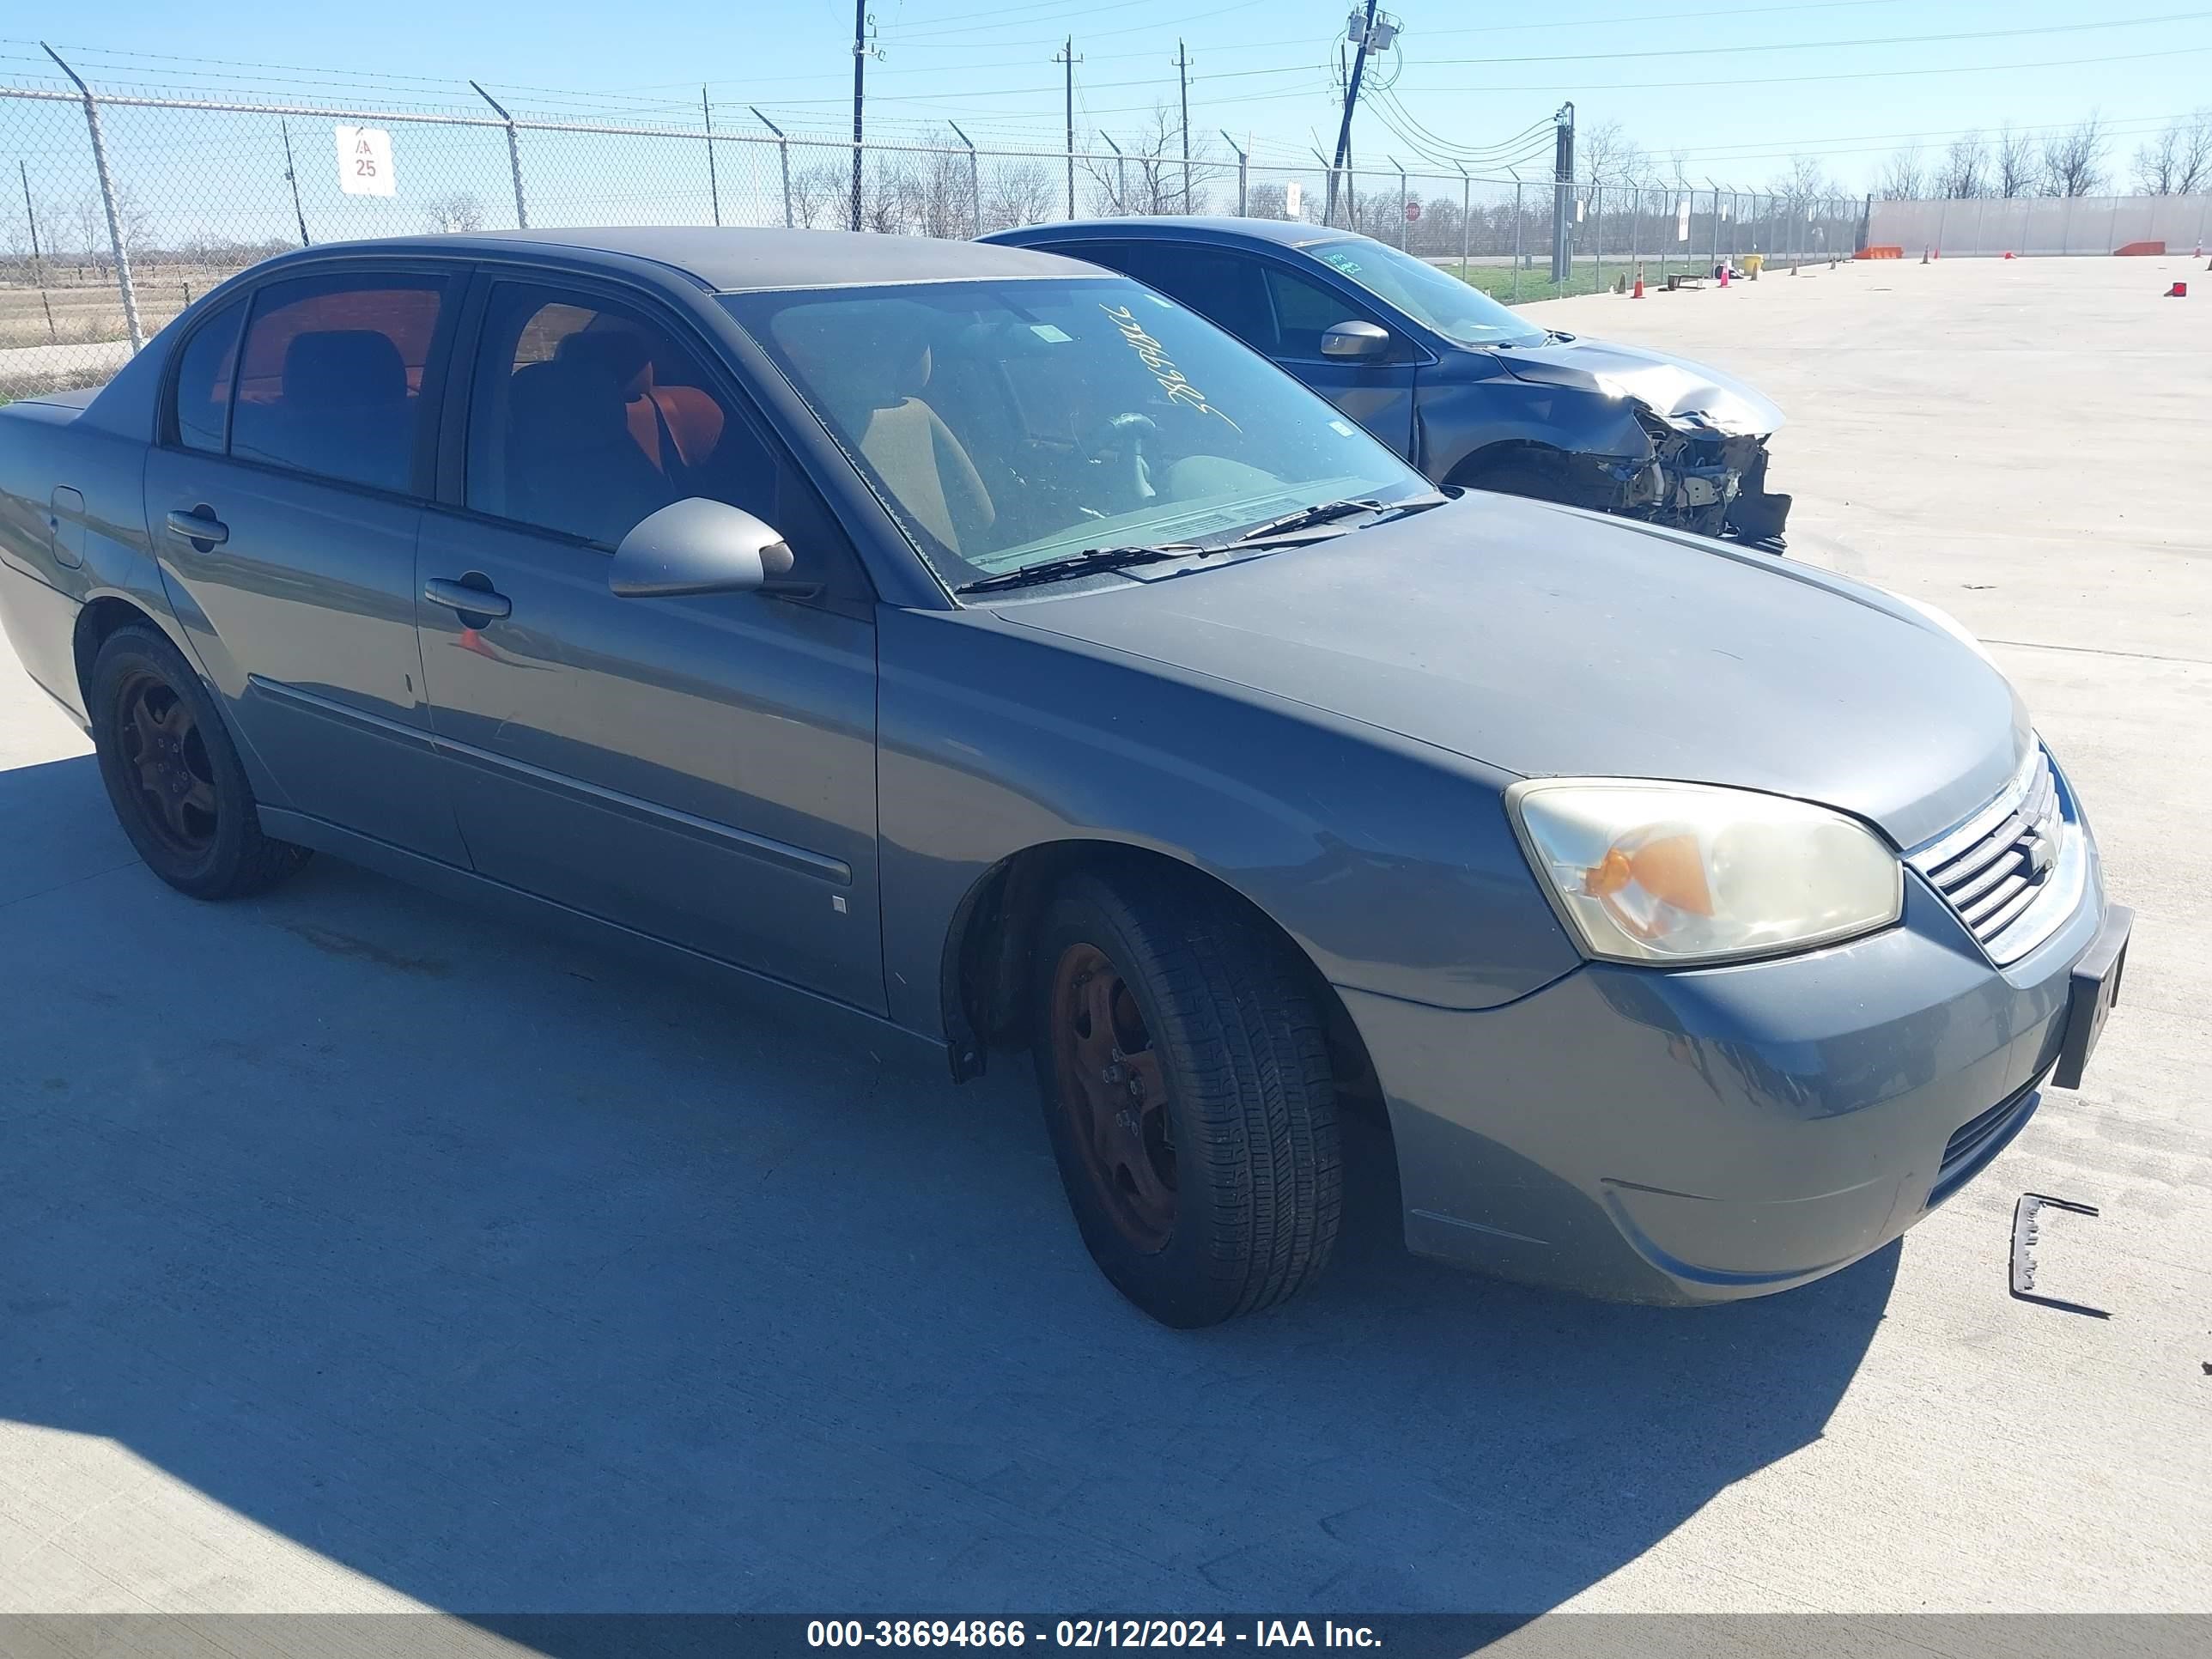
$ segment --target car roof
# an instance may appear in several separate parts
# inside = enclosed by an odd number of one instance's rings
[[[1040,251],[897,234],[824,230],[700,227],[619,227],[475,232],[325,244],[288,257],[293,260],[347,253],[423,254],[462,257],[542,249],[574,266],[617,268],[640,259],[667,267],[714,291],[1091,275],[1091,267]]]
[[[1163,216],[1110,217],[1061,222],[991,233],[982,240],[1008,246],[1047,246],[1089,239],[1139,238],[1159,240],[1214,243],[1258,242],[1288,247],[1304,247],[1340,240],[1358,240],[1358,232],[1300,221],[1237,217],[1226,216]]]

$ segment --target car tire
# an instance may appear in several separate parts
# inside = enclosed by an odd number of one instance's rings
[[[213,900],[240,897],[261,891],[295,872],[312,856],[308,849],[264,836],[248,780],[215,702],[178,649],[151,625],[132,624],[118,629],[101,644],[89,678],[88,704],[100,774],[119,823],[143,860],[162,881],[194,897]]]
[[[1105,1276],[1131,1303],[1167,1326],[1193,1329],[1266,1308],[1296,1294],[1321,1274],[1333,1249],[1343,1206],[1338,1125],[1322,1018],[1283,945],[1229,905],[1179,885],[1083,874],[1065,882],[1047,907],[1033,944],[1032,1035],[1048,1132],[1083,1241]]]

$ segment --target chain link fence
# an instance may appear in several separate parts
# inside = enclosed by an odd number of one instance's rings
[[[1776,262],[1850,252],[1859,227],[1856,203],[1788,203],[1769,196],[1683,185],[1607,185],[1255,164],[1249,157],[1097,152],[847,141],[781,131],[748,106],[702,106],[696,125],[514,118],[484,94],[483,111],[201,100],[91,89],[79,84],[0,88],[0,398],[104,381],[152,333],[216,283],[283,249],[340,240],[526,226],[683,224],[844,228],[955,238],[1081,215],[1233,214],[1345,226],[1431,259],[1510,302],[1627,283],[1642,264],[1653,282],[1758,251]],[[372,151],[360,151],[362,127],[380,135]]]

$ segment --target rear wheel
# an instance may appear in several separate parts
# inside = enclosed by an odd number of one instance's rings
[[[88,698],[100,773],[120,823],[146,865],[169,884],[198,898],[229,898],[259,891],[295,872],[310,856],[307,849],[264,836],[245,772],[213,701],[176,647],[149,624],[119,628],[102,645],[91,672]]]
[[[1036,941],[1032,1030],[1048,1133],[1084,1241],[1107,1278],[1138,1307],[1170,1327],[1199,1328],[1268,1306],[1295,1293],[1320,1274],[1334,1246],[1342,1205],[1336,1115],[1321,1016],[1280,944],[1228,905],[1176,890],[1080,875],[1063,885],[1047,911]]]

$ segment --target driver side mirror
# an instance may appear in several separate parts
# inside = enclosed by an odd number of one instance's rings
[[[1329,327],[1322,336],[1320,350],[1325,357],[1345,359],[1369,358],[1380,356],[1389,349],[1392,338],[1387,330],[1374,323],[1349,319]]]
[[[776,531],[750,514],[719,501],[694,496],[662,507],[632,527],[617,548],[609,573],[609,586],[616,597],[659,598],[720,592],[753,592],[803,595],[819,592],[819,584],[784,580],[793,567],[793,555]]]

